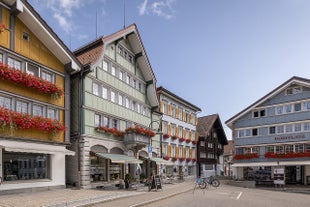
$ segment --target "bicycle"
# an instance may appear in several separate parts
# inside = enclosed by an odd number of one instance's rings
[[[203,178],[197,178],[195,184],[195,188],[194,186],[193,192],[194,194],[194,192],[197,187],[198,186],[203,192],[205,195],[204,189],[205,191],[206,186],[205,188],[206,185],[203,180]]]
[[[202,182],[201,186],[204,190],[207,186],[212,186],[217,188],[218,186],[219,188],[220,182],[220,181],[213,176],[209,176],[211,177],[203,178],[202,177]]]

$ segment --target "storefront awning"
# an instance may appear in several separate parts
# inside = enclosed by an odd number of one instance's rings
[[[163,159],[161,158],[157,158],[153,157],[151,158],[150,159],[150,160],[156,162],[156,164],[170,165],[174,165],[174,163]]]
[[[49,145],[38,143],[23,142],[13,141],[6,141],[6,140],[0,142],[0,148],[4,149],[5,151],[12,152],[34,153],[41,154],[54,154],[63,153],[66,155],[70,155],[74,156],[75,154],[75,152],[71,151],[66,149],[65,146],[57,146]]]
[[[142,161],[133,157],[125,156],[127,155],[117,154],[109,154],[105,153],[95,152],[96,155],[103,158],[108,159],[110,159],[112,163],[124,163],[122,164],[126,163],[133,164],[142,163]]]

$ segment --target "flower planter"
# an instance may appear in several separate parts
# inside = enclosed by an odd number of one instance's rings
[[[121,131],[114,128],[110,128],[102,126],[97,127],[95,128],[98,132],[103,133],[104,133],[115,136],[119,137],[123,137],[124,133],[124,132]]]
[[[179,138],[179,142],[183,142],[187,139],[184,138]]]
[[[265,158],[293,158],[306,157],[310,157],[310,152],[302,152],[294,153],[296,152],[293,152],[284,154],[269,153],[265,153]]]
[[[4,65],[1,61],[0,63],[0,78],[4,80],[8,80],[13,82],[24,87],[32,88],[42,93],[49,94],[53,96],[53,97],[57,99],[61,96],[63,95],[63,90],[59,88],[54,84],[41,78],[28,74],[27,72],[11,68],[8,65]]]
[[[164,134],[163,137],[165,139],[167,139],[171,136],[168,134]]]
[[[193,145],[194,143],[194,145],[198,143],[198,141],[197,140],[193,140],[192,143]]]
[[[165,160],[169,160],[171,158],[168,156],[164,156],[163,159]]]
[[[182,157],[178,159],[180,160],[178,161],[182,162],[186,159],[183,157]]]
[[[171,137],[173,140],[179,139],[177,138],[179,137],[175,135]]]
[[[151,130],[146,129],[141,127],[137,125],[134,127],[130,127],[125,130],[126,133],[134,133],[142,135],[149,137],[153,137],[157,134]]]
[[[236,155],[234,157],[235,160],[248,160],[252,159],[259,158],[259,154],[257,153],[250,153],[246,154],[242,154]]]
[[[193,159],[190,158],[186,158],[186,162],[189,162]]]
[[[190,143],[191,141],[191,139],[186,139],[186,143]]]

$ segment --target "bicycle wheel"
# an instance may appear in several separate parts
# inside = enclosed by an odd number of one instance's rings
[[[207,185],[207,183],[206,182],[202,182],[200,186],[202,190],[203,189],[206,189]]]
[[[220,181],[216,179],[215,178],[212,182],[212,186],[215,187],[219,187],[220,183]]]

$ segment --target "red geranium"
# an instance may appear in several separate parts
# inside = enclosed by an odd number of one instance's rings
[[[192,142],[193,144],[197,144],[199,142],[197,140],[193,140]]]
[[[310,157],[310,152],[295,152],[283,153],[279,154],[275,153],[268,152],[270,153],[265,153],[265,158],[291,158],[306,157]]]
[[[186,162],[189,162],[193,159],[190,158],[186,158]]]
[[[5,127],[11,127],[19,129],[36,129],[44,131],[51,133],[57,133],[57,132],[65,130],[65,126],[60,122],[57,120],[52,120],[52,119],[39,116],[32,116],[28,114],[24,114],[7,109],[3,107],[0,107],[0,126]]]
[[[184,138],[179,138],[179,142],[183,142],[187,139]]]
[[[171,136],[168,134],[164,134],[163,137],[165,139],[167,139]]]
[[[4,65],[1,61],[0,64],[0,78],[3,80],[9,80],[19,85],[35,89],[43,93],[50,94],[54,96],[56,98],[58,98],[63,95],[63,90],[59,88],[54,84],[41,78],[32,75],[27,73],[26,71],[22,71],[14,68],[12,68],[7,65]]]
[[[234,156],[234,159],[237,160],[247,160],[257,158],[259,158],[259,154],[257,153],[249,153],[245,154],[239,154]]]
[[[107,133],[108,133],[115,136],[122,137],[124,133],[123,131],[118,130],[115,128],[110,128],[103,126],[98,126],[100,127],[96,127],[96,130],[100,132]]]
[[[149,130],[139,126],[139,125],[134,126],[136,127],[130,127],[125,130],[125,132],[131,133],[129,132],[131,132],[147,136],[148,137],[153,137],[157,134],[151,130]]]
[[[186,139],[186,142],[189,143],[191,142],[191,139]]]

